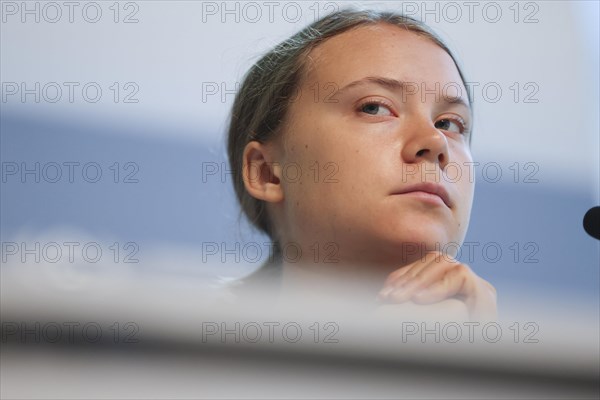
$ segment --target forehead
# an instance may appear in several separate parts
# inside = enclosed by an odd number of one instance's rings
[[[306,68],[306,78],[309,82],[334,83],[341,86],[366,76],[381,76],[408,82],[436,84],[459,83],[462,87],[462,81],[453,60],[448,53],[427,37],[390,24],[381,23],[373,25],[362,26],[342,33],[327,40],[309,53]]]

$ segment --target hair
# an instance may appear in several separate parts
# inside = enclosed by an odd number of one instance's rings
[[[429,27],[422,22],[395,12],[366,10],[345,9],[334,12],[316,21],[276,46],[256,62],[245,75],[239,91],[236,95],[231,114],[228,135],[228,154],[233,180],[234,189],[241,208],[253,226],[269,236],[273,242],[275,255],[281,255],[278,240],[275,234],[273,224],[267,213],[266,203],[251,196],[246,190],[242,176],[243,152],[247,144],[252,141],[266,143],[281,133],[288,110],[293,98],[301,83],[309,53],[320,44],[332,37],[358,27],[385,23],[402,28],[429,39],[449,54],[456,66],[465,87],[468,87],[463,73],[450,49],[445,44]],[[472,104],[471,93],[467,90],[468,101]]]

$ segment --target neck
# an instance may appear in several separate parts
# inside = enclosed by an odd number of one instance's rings
[[[305,263],[297,262],[293,263],[284,261],[282,267],[281,293],[295,297],[309,297],[317,295],[328,297],[344,298],[349,295],[352,299],[368,302],[374,302],[378,293],[383,287],[384,282],[390,273],[401,267],[397,265],[391,266],[343,263]]]
[[[375,302],[378,293],[383,287],[386,280],[391,273],[416,261],[423,257],[427,249],[417,244],[407,249],[379,251],[372,252],[373,244],[365,241],[360,241],[352,245],[339,246],[336,242],[320,240],[314,237],[308,240],[283,241],[284,245],[277,245],[277,256],[280,261],[281,275],[280,287],[282,296],[289,296],[300,299],[306,299],[316,295],[321,295],[329,297],[342,297],[349,296],[354,299],[371,303]]]

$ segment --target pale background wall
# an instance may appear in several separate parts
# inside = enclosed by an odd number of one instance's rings
[[[96,184],[84,180],[79,166],[72,184],[65,175],[56,184],[35,176],[4,175],[1,185],[0,226],[3,242],[33,242],[98,241],[108,258],[114,256],[109,243],[117,242],[122,251],[118,259],[135,248],[140,273],[151,266],[180,269],[207,276],[237,276],[259,265],[229,256],[225,266],[218,255],[201,254],[207,243],[245,244],[267,240],[237,224],[237,209],[228,177],[202,176],[203,168],[225,162],[224,131],[233,95],[221,92],[211,95],[206,89],[221,85],[230,91],[255,59],[268,49],[314,19],[316,10],[323,13],[337,3],[274,2],[273,23],[266,2],[245,3],[239,2],[141,1],[119,3],[119,22],[114,23],[114,2],[96,2],[103,13],[97,23],[86,22],[82,14],[94,19],[96,6],[80,1],[69,23],[68,9],[59,2],[63,17],[50,24],[57,11],[38,2],[26,3],[32,10],[38,3],[40,23],[30,14],[21,22],[21,2],[2,2],[1,51],[2,110],[0,154],[5,174],[13,166],[69,162],[98,163],[104,174]],[[480,83],[475,91],[476,127],[473,142],[473,156],[483,165],[498,164],[503,174],[498,183],[478,169],[475,206],[467,242],[479,243],[470,265],[499,288],[516,287],[552,296],[557,290],[597,306],[599,287],[599,244],[583,232],[581,221],[586,209],[599,204],[599,159],[598,2],[537,1],[533,2],[477,2],[471,23],[465,1],[452,8],[438,2],[352,2],[377,7],[414,11],[448,40],[465,67],[469,81]],[[63,97],[54,104],[27,94],[23,103],[19,95],[10,95],[11,82],[28,84],[56,82],[63,88]],[[94,81],[103,89],[99,102],[91,103],[82,98],[81,87]],[[481,88],[492,83],[503,89],[500,99],[492,103],[493,91],[482,93]],[[502,249],[502,256],[493,263],[494,252],[482,253],[482,247],[491,244]],[[64,82],[78,82],[72,104]],[[124,96],[136,89],[137,103],[123,103]],[[116,104],[110,86],[119,81],[120,96]],[[136,170],[137,183],[123,183],[125,175]],[[521,172],[515,184],[514,170],[508,168],[517,162]],[[517,102],[511,87],[516,81],[520,89]],[[138,23],[122,23],[131,12]],[[491,23],[498,8],[502,14],[498,22]],[[114,162],[121,173],[114,184]],[[537,182],[523,182],[530,171]],[[292,23],[296,9],[301,10],[298,23]],[[223,15],[223,7],[239,11]],[[420,16],[425,7],[435,12]],[[458,8],[463,16],[453,23]],[[45,97],[55,97],[50,87]],[[136,247],[122,248],[132,241]],[[18,263],[18,256],[6,259]]]

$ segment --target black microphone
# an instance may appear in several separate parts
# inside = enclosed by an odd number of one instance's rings
[[[583,226],[586,232],[591,236],[599,240],[600,240],[600,206],[596,206],[588,210],[585,215],[583,221]]]

